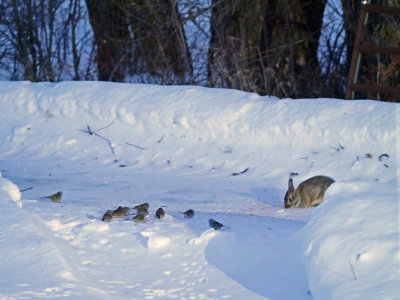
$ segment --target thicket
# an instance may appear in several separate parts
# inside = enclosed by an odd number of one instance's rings
[[[188,84],[237,89],[282,97],[330,97],[343,98],[349,69],[359,11],[363,0],[208,0],[203,1],[181,0],[0,0],[0,78],[11,80],[50,81],[73,80],[95,80],[168,84]],[[400,87],[400,60],[399,56],[379,57],[375,56],[366,60],[360,73],[364,82],[377,82]],[[400,46],[400,22],[397,16],[373,18],[370,27],[372,38],[378,43]],[[373,4],[400,6],[399,0],[369,1]]]

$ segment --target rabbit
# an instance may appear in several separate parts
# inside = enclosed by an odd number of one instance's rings
[[[292,178],[289,179],[288,186],[288,190],[284,198],[284,202],[285,208],[302,207],[307,207],[316,206],[323,202],[325,192],[330,185],[336,181],[328,177],[324,176],[316,176],[311,178],[310,178],[303,182],[294,190],[293,182]]]

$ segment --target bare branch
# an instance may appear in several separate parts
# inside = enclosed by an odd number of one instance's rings
[[[146,148],[141,147],[127,142],[124,144],[135,147],[142,150],[146,150]]]
[[[349,264],[353,275],[353,279],[356,280],[357,280],[354,270],[352,263],[349,261],[348,262]]]
[[[113,146],[111,141],[103,136],[95,132],[91,129],[89,125],[87,125],[87,130],[78,129],[78,131],[80,131],[88,133],[90,135],[94,135],[104,140],[108,143],[112,153],[113,154],[115,155],[115,150]],[[111,125],[110,123],[109,127]]]

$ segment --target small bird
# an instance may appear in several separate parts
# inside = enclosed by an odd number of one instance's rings
[[[107,210],[103,216],[102,219],[102,221],[109,222],[112,220],[113,216],[113,211],[111,210]]]
[[[139,209],[137,210],[137,214],[141,214],[145,216],[147,216],[149,214],[148,209],[144,208]]]
[[[140,213],[136,214],[133,218],[133,220],[137,223],[143,223],[145,220],[145,215],[144,215]]]
[[[121,218],[125,216],[129,213],[129,207],[125,207],[119,206],[118,208],[113,211],[112,212],[112,217],[117,218]]]
[[[192,218],[194,215],[194,210],[192,209],[190,209],[188,210],[183,213],[185,218]]]
[[[147,203],[144,203],[137,205],[133,208],[135,209],[139,210],[138,211],[142,209],[144,209],[148,210],[149,208],[149,204]]]
[[[46,196],[46,198],[50,199],[53,202],[57,202],[57,203],[61,201],[62,197],[62,191],[58,191],[58,192],[50,196]]]
[[[223,227],[227,227],[217,221],[211,218],[210,220],[209,218],[209,226],[215,230],[218,230],[222,228]]]
[[[156,213],[156,217],[160,219],[164,217],[165,216],[165,212],[161,207],[157,209]]]

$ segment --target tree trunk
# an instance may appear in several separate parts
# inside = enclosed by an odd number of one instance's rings
[[[258,66],[260,64],[258,47],[261,35],[263,19],[263,13],[265,9],[265,1],[261,0],[247,1],[240,0],[236,1],[226,0],[212,0],[212,7],[210,27],[211,35],[208,58],[208,76],[209,86],[214,86],[238,89],[248,91],[258,91],[259,88],[258,83],[261,75]]]
[[[264,20],[263,37],[260,45],[263,61],[264,75],[263,93],[271,93],[280,97],[311,97],[317,95],[319,91],[320,71],[317,53],[318,49],[323,17],[326,1],[324,0],[311,0],[307,1],[297,0],[288,0],[284,1],[269,1]]]
[[[111,1],[105,0],[86,0],[86,2],[97,48],[97,54],[96,59],[98,71],[98,79],[102,81],[113,81],[120,82],[124,81],[124,67],[128,52],[130,36],[127,22],[126,21],[126,0],[115,0]]]
[[[176,0],[167,1],[163,0],[140,0],[132,2],[130,13],[130,21],[132,28],[135,46],[133,62],[133,73],[147,73],[160,79],[162,84],[187,83],[192,83],[193,70],[189,51],[182,21],[178,9]]]
[[[357,0],[342,0],[343,17],[343,21],[345,32],[345,37],[344,42],[346,46],[346,51],[345,70],[344,68],[345,74],[348,74],[351,62],[354,43],[355,39],[356,31],[361,5],[361,1]]]
[[[92,26],[97,45],[98,80],[124,81],[125,72],[134,75],[148,75],[164,84],[181,83],[191,83],[193,71],[182,22],[178,10],[176,0],[138,0],[134,1],[122,0],[102,1],[86,0]]]
[[[209,56],[209,86],[219,86],[256,92],[262,94],[269,94],[281,97],[310,97],[319,92],[319,82],[315,88],[313,79],[319,80],[320,73],[317,52],[326,0],[288,0],[278,1],[214,0],[211,19],[211,36]]]

